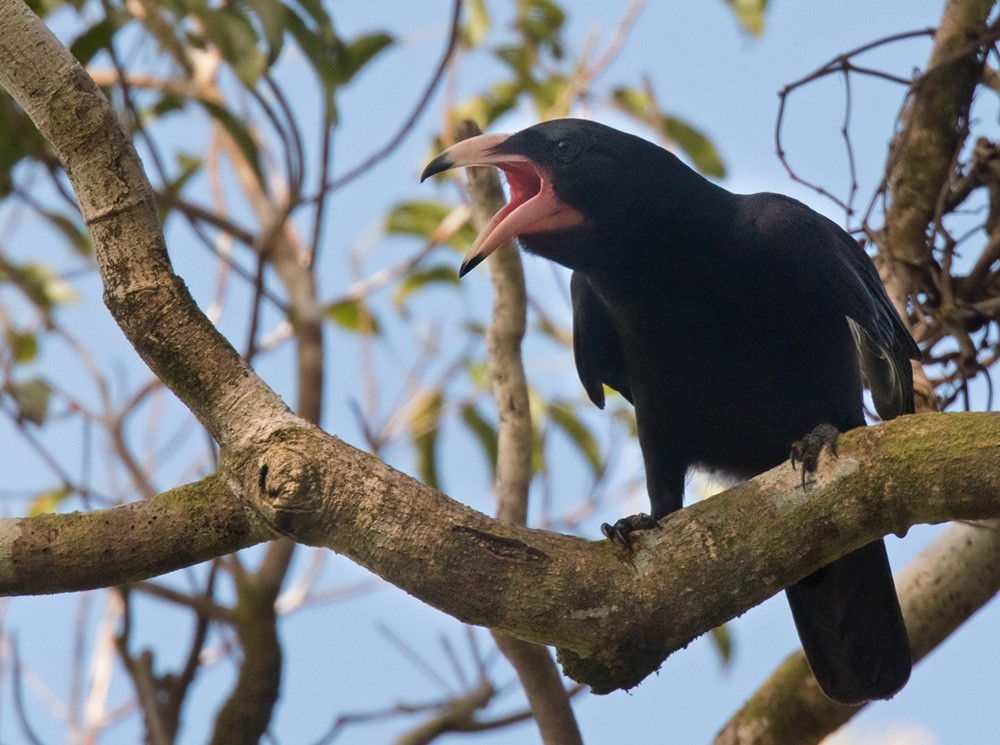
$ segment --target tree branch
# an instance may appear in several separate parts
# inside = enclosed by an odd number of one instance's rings
[[[956,524],[937,539],[897,577],[896,582],[915,660],[919,661],[943,641],[996,594],[1000,588],[1000,523],[990,522]],[[846,723],[863,708],[839,705],[823,697],[800,651],[788,658],[728,723],[715,739],[714,745],[785,745],[792,742],[804,745],[821,742],[826,736]]]
[[[908,300],[918,290],[920,274],[933,259],[933,239],[928,240],[928,227],[935,224],[940,195],[947,185],[955,154],[961,147],[966,135],[965,126],[974,91],[981,78],[986,49],[981,42],[993,4],[992,0],[949,0],[943,12],[926,72],[919,79],[901,116],[901,127],[891,146],[886,179],[890,196],[883,228],[878,237],[881,274],[889,295],[902,317],[906,318]],[[914,387],[920,410],[935,409],[936,393],[918,363],[914,368]]]
[[[222,745],[260,742],[270,723],[273,709],[278,699],[282,656],[277,632],[275,606],[277,588],[265,586],[251,574],[237,582],[236,628],[243,654],[236,686],[217,715],[210,745]]]
[[[669,517],[660,531],[645,534],[634,556],[612,545],[508,525],[492,520],[389,468],[384,463],[313,430],[290,433],[267,452],[256,468],[267,468],[260,495],[260,511],[273,526],[300,542],[325,546],[345,555],[426,602],[463,621],[493,628],[526,640],[559,646],[565,672],[602,692],[635,686],[670,654],[704,632],[741,613],[823,565],[889,532],[901,533],[915,523],[1000,517],[1000,417],[990,414],[916,415],[844,435],[840,456],[806,492],[799,485],[796,474],[786,465]]]
[[[131,581],[210,558],[272,536],[236,505],[252,499],[269,525],[300,542],[332,548],[435,607],[465,622],[489,627],[532,642],[559,646],[566,673],[602,692],[635,686],[670,654],[713,627],[741,613],[828,562],[889,532],[902,533],[912,524],[1000,518],[1000,418],[995,413],[906,416],[880,426],[855,430],[842,437],[840,459],[825,465],[816,483],[803,492],[798,475],[785,465],[715,497],[678,512],[641,538],[634,555],[604,540],[596,542],[502,523],[476,512],[314,428],[284,431],[254,454],[224,460],[222,474],[138,504],[87,514],[55,515],[0,521],[0,592],[7,594],[69,591]],[[147,519],[170,504],[178,507],[174,519]]]
[[[494,292],[493,317],[487,333],[487,353],[491,385],[499,416],[496,488],[497,516],[502,521],[522,526],[526,525],[530,482],[532,478],[533,434],[527,384],[520,347],[525,333],[527,303],[523,267],[516,247],[510,242],[493,253],[488,261]],[[545,745],[582,745],[582,738],[559,673],[548,649],[495,631],[494,638],[498,647],[517,672]],[[506,202],[496,168],[469,168],[467,172],[474,221],[481,230]],[[482,134],[475,122],[465,121],[456,126],[456,141]]]
[[[44,594],[75,591],[119,585],[155,576],[221,556],[275,537],[253,514],[249,506],[216,474],[200,481],[165,492],[151,499],[88,513],[53,514],[0,520],[0,594]]]
[[[104,285],[104,301],[129,340],[153,372],[175,392],[221,445],[258,438],[296,420],[285,405],[253,372],[199,310],[181,280],[172,271],[159,224],[154,195],[130,139],[107,100],[83,68],[21,0],[0,0],[0,84],[11,94],[58,153],[78,197],[82,216],[91,234]]]
[[[200,313],[168,263],[149,187],[128,138],[96,86],[21,0],[0,0],[0,80],[59,151],[73,182],[96,247],[109,309],[149,365],[191,408],[222,446],[220,474],[140,503],[105,511],[0,521],[0,590],[9,594],[66,591],[132,581],[217,556],[273,536],[271,528],[297,541],[334,549],[446,613],[536,643],[557,645],[568,673],[604,692],[637,684],[672,651],[838,557],[889,532],[902,532],[915,523],[1000,518],[1000,417],[994,414],[916,415],[844,435],[839,460],[826,466],[816,484],[805,492],[787,465],[668,517],[661,530],[642,535],[633,555],[606,541],[593,542],[493,521],[294,417]],[[244,508],[248,501],[256,507],[260,521]]]

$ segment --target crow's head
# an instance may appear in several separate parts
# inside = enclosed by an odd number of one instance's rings
[[[666,171],[673,156],[657,146],[637,137],[591,121],[572,119],[563,119],[541,123],[511,135],[483,135],[463,141],[444,151],[424,168],[422,179],[452,168],[466,166],[494,166],[504,171],[510,191],[510,201],[486,226],[463,261],[460,274],[465,274],[511,238],[518,237],[528,250],[533,250],[541,237],[575,236],[603,225],[614,225],[616,230],[648,208],[644,195],[650,195],[647,174]],[[572,256],[548,255],[552,259],[573,266]]]

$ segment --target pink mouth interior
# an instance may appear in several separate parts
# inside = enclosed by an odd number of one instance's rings
[[[515,162],[497,164],[504,171],[510,192],[510,199],[507,205],[494,217],[493,224],[499,223],[518,207],[538,195],[542,189],[542,177],[532,162]]]
[[[504,171],[510,189],[510,200],[507,205],[494,215],[480,233],[463,262],[460,276],[469,271],[506,242],[520,236],[542,234],[568,229],[582,224],[587,220],[580,212],[562,201],[555,193],[552,182],[545,170],[524,156],[514,155],[503,157],[490,157],[477,163],[493,165]]]

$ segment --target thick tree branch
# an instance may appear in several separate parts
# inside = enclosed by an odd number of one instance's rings
[[[493,252],[488,262],[494,291],[493,317],[487,333],[487,353],[491,385],[499,416],[496,491],[497,519],[517,525],[526,525],[533,456],[533,435],[527,383],[521,351],[526,325],[527,303],[524,274],[520,256],[512,242]],[[559,673],[548,649],[495,631],[494,637],[498,647],[517,672],[545,745],[581,745],[582,738]],[[473,218],[480,231],[506,203],[496,168],[472,168],[467,170]],[[470,120],[456,126],[457,140],[466,139],[482,133],[479,127]]]
[[[275,537],[257,518],[249,507],[217,474],[140,502],[95,512],[45,515],[0,520],[0,594],[48,594],[119,585],[162,574],[224,555]]]
[[[912,524],[1000,517],[1000,420],[997,414],[916,415],[844,435],[839,459],[826,465],[817,483],[803,492],[798,475],[785,465],[729,491],[674,514],[642,539],[633,555],[606,541],[597,542],[505,524],[476,512],[316,429],[286,430],[254,454],[225,460],[223,474],[139,504],[98,512],[0,521],[0,592],[7,594],[67,591],[134,580],[209,558],[271,536],[233,504],[253,499],[269,525],[300,542],[332,548],[455,618],[538,643],[559,646],[567,673],[602,692],[637,684],[671,653],[718,624],[741,613],[833,559],[889,532],[903,533]],[[178,505],[178,520],[146,520],[160,505]]]
[[[934,46],[926,71],[915,85],[901,119],[900,131],[892,143],[886,178],[890,196],[883,228],[878,237],[881,272],[890,298],[905,319],[909,299],[919,285],[918,277],[933,258],[933,244],[928,239],[928,229],[935,224],[940,196],[948,181],[954,157],[964,141],[968,114],[975,88],[981,78],[987,46],[981,44],[989,15],[994,5],[993,0],[948,0],[935,36]],[[914,386],[920,410],[934,409],[936,398],[933,388],[920,365],[914,365]]]
[[[266,586],[251,575],[237,583],[236,628],[243,654],[236,686],[217,715],[210,745],[236,745],[259,742],[269,726],[273,709],[278,699],[282,657],[277,631],[277,621],[274,604],[278,589]]]
[[[253,372],[199,310],[181,280],[172,272],[156,212],[155,198],[130,139],[109,103],[83,68],[21,0],[0,0],[0,84],[15,98],[58,153],[77,194],[82,215],[92,237],[105,288],[104,302],[136,350],[157,376],[169,386],[222,445],[258,439],[295,420],[283,402]]]
[[[986,519],[1000,514],[1000,416],[992,414],[916,415],[844,435],[841,458],[828,466],[817,483],[803,492],[795,473],[786,465],[666,519],[661,531],[648,533],[634,556],[607,542],[596,542],[499,523],[454,502],[370,457],[316,431],[287,432],[255,467],[266,470],[262,483],[260,510],[274,527],[302,542],[325,546],[344,554],[398,586],[460,620],[497,629],[526,640],[559,646],[566,672],[602,692],[635,685],[656,668],[666,656],[714,626],[741,613],[831,560],[890,532],[901,533],[913,524],[954,519]],[[419,561],[424,571],[411,571]]]
[[[915,523],[1000,518],[1000,416],[988,414],[914,416],[844,435],[841,456],[807,492],[799,488],[798,476],[785,466],[671,516],[640,540],[634,555],[606,541],[594,542],[501,523],[471,510],[293,417],[199,312],[167,261],[150,191],[130,143],[109,105],[75,62],[20,0],[0,0],[0,79],[58,149],[80,197],[82,211],[95,240],[109,308],[146,361],[192,409],[223,446],[221,474],[142,503],[103,512],[0,521],[0,590],[9,593],[65,591],[134,580],[219,555],[272,536],[243,509],[249,499],[267,524],[295,540],[339,551],[419,598],[464,621],[490,627],[532,642],[559,645],[566,670],[601,692],[637,684],[672,651],[839,556],[889,532],[901,532]]]
[[[896,582],[915,660],[921,660],[995,595],[1000,587],[1000,522],[959,523],[944,533],[898,576]],[[839,705],[822,695],[800,651],[788,658],[718,734],[714,745],[808,745],[821,742],[827,735],[849,721],[862,708]]]

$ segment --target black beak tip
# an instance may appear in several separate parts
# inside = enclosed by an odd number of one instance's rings
[[[450,169],[455,165],[449,157],[447,157],[443,153],[427,164],[422,173],[419,182],[423,183],[427,178]]]
[[[464,262],[461,266],[458,273],[459,278],[462,278],[482,262],[484,257],[480,256],[474,256]]]

